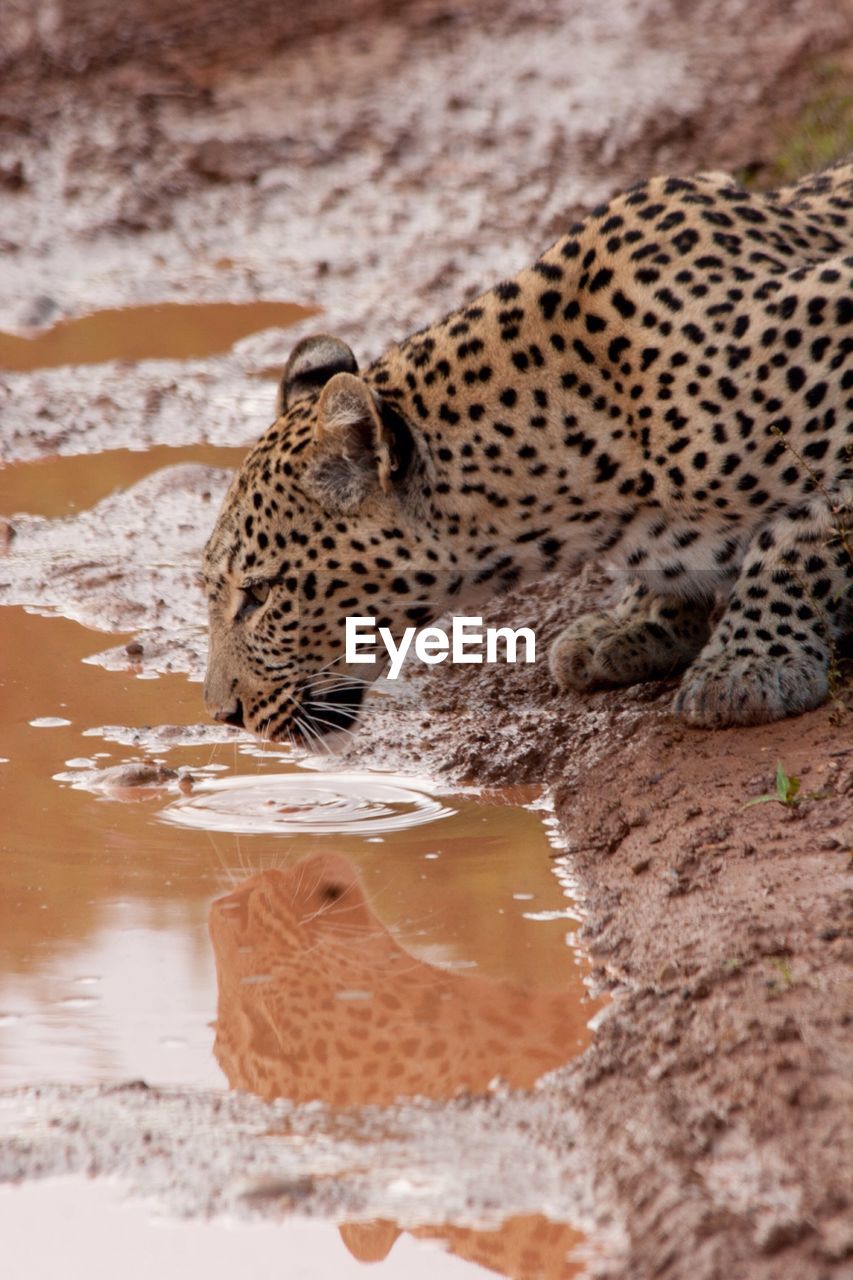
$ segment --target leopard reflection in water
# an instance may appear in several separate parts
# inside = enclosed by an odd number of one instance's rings
[[[396,941],[371,907],[358,872],[344,856],[326,853],[311,855],[288,870],[264,870],[212,905],[210,919],[219,993],[215,1054],[232,1087],[251,1091],[264,1099],[319,1100],[336,1108],[366,1104],[387,1105],[404,1096],[450,1099],[461,1093],[483,1093],[497,1077],[515,1088],[530,1087],[541,1075],[573,1058],[584,1042],[589,1008],[580,1003],[577,989],[538,989],[478,975],[460,974],[417,959]]]
[[[215,1054],[231,1086],[253,1092],[266,1100],[321,1101],[331,1106],[388,1105],[405,1096],[450,1099],[457,1095],[484,1093],[497,1077],[515,1088],[528,1088],[544,1073],[568,1061],[583,1048],[589,1007],[580,1003],[577,989],[538,990],[503,980],[449,971],[416,958],[397,943],[372,909],[359,874],[345,856],[314,853],[291,868],[261,871],[211,906],[210,923],[219,991]],[[490,1229],[454,1223],[413,1227],[408,1235],[440,1241],[453,1254],[514,1280],[569,1280],[583,1272],[582,1263],[572,1258],[583,1237],[573,1226],[537,1214],[519,1214]],[[340,1236],[352,1256],[366,1263],[384,1260],[402,1232],[395,1222],[383,1219],[339,1224]]]

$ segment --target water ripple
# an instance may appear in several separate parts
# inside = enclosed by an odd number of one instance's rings
[[[158,815],[165,821],[189,827],[241,834],[349,834],[368,836],[404,830],[453,815],[455,810],[409,782],[366,774],[344,774],[309,776],[285,773],[204,780],[189,796],[177,798]]]

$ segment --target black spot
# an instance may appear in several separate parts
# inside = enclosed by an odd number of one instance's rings
[[[630,318],[635,314],[637,309],[635,304],[629,299],[624,294],[621,290],[616,290],[612,296],[612,303],[621,316],[626,319]]]
[[[562,278],[563,274],[563,270],[559,265],[544,262],[540,260],[535,263],[533,268],[537,273],[550,280],[557,280]]]
[[[672,238],[672,244],[682,256],[687,253],[698,243],[700,238],[699,234],[695,229],[689,228],[685,228]]]
[[[612,459],[606,452],[602,452],[595,460],[596,471],[595,478],[597,482],[605,482],[611,479],[618,472],[620,464]]]
[[[539,301],[540,307],[546,320],[551,320],[562,299],[562,295],[556,290],[548,290],[539,295]]]
[[[806,402],[810,408],[814,409],[822,402],[825,397],[827,390],[827,384],[822,382],[814,384],[807,392],[805,398]]]
[[[667,287],[663,287],[655,292],[655,297],[672,312],[677,312],[681,310],[683,305],[679,298]]]
[[[661,203],[651,203],[642,208],[638,209],[638,216],[646,221],[650,221],[656,217],[665,210],[665,206]]]
[[[627,337],[621,336],[612,340],[609,345],[607,352],[608,358],[613,364],[618,364],[621,358],[622,353],[632,345],[630,341]]]
[[[593,277],[589,284],[589,289],[590,293],[595,293],[606,287],[611,281],[613,277],[613,271],[608,268],[601,268]]]

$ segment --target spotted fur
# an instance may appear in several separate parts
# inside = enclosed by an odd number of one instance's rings
[[[273,738],[309,737],[355,721],[365,671],[343,663],[345,615],[370,615],[399,634],[538,573],[601,557],[624,589],[615,609],[573,621],[551,649],[551,670],[560,688],[627,683],[686,669],[675,708],[692,724],[714,726],[767,721],[814,707],[826,697],[834,644],[851,623],[853,423],[853,162],[774,193],[747,192],[723,174],[653,178],[593,210],[529,268],[390,349],[361,374],[346,344],[325,336],[300,342],[284,372],[278,418],[237,472],[205,554],[212,647],[205,695],[212,714]]]

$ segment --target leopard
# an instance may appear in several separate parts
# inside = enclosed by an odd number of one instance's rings
[[[755,190],[720,172],[645,179],[594,208],[530,265],[386,350],[362,371],[348,343],[324,333],[297,342],[278,385],[276,418],[235,474],[203,556],[210,643],[204,698],[211,716],[272,740],[315,743],[357,724],[370,683],[381,671],[346,661],[346,616],[369,617],[396,637],[541,575],[603,564],[615,586],[612,606],[570,620],[549,649],[549,674],[566,700],[596,689],[680,677],[673,711],[690,726],[714,729],[765,723],[816,708],[828,698],[851,627],[853,428],[853,157],[773,191]]]
[[[551,988],[442,967],[417,958],[396,939],[374,909],[358,869],[346,854],[319,850],[295,862],[259,871],[213,902],[208,917],[219,988],[214,1052],[230,1086],[270,1100],[321,1103],[337,1111],[370,1105],[387,1107],[406,1099],[466,1100],[492,1092],[498,1084],[528,1089],[547,1072],[573,1059],[588,1043],[590,1006],[583,985]],[[583,1238],[571,1224],[553,1220],[540,1213],[519,1213],[491,1227],[444,1221],[405,1228],[414,1239],[437,1241],[453,1254],[507,1277],[536,1276],[567,1280],[580,1270],[572,1258]],[[351,1255],[363,1262],[378,1262],[388,1255],[403,1231],[392,1219],[339,1222],[341,1240]]]

